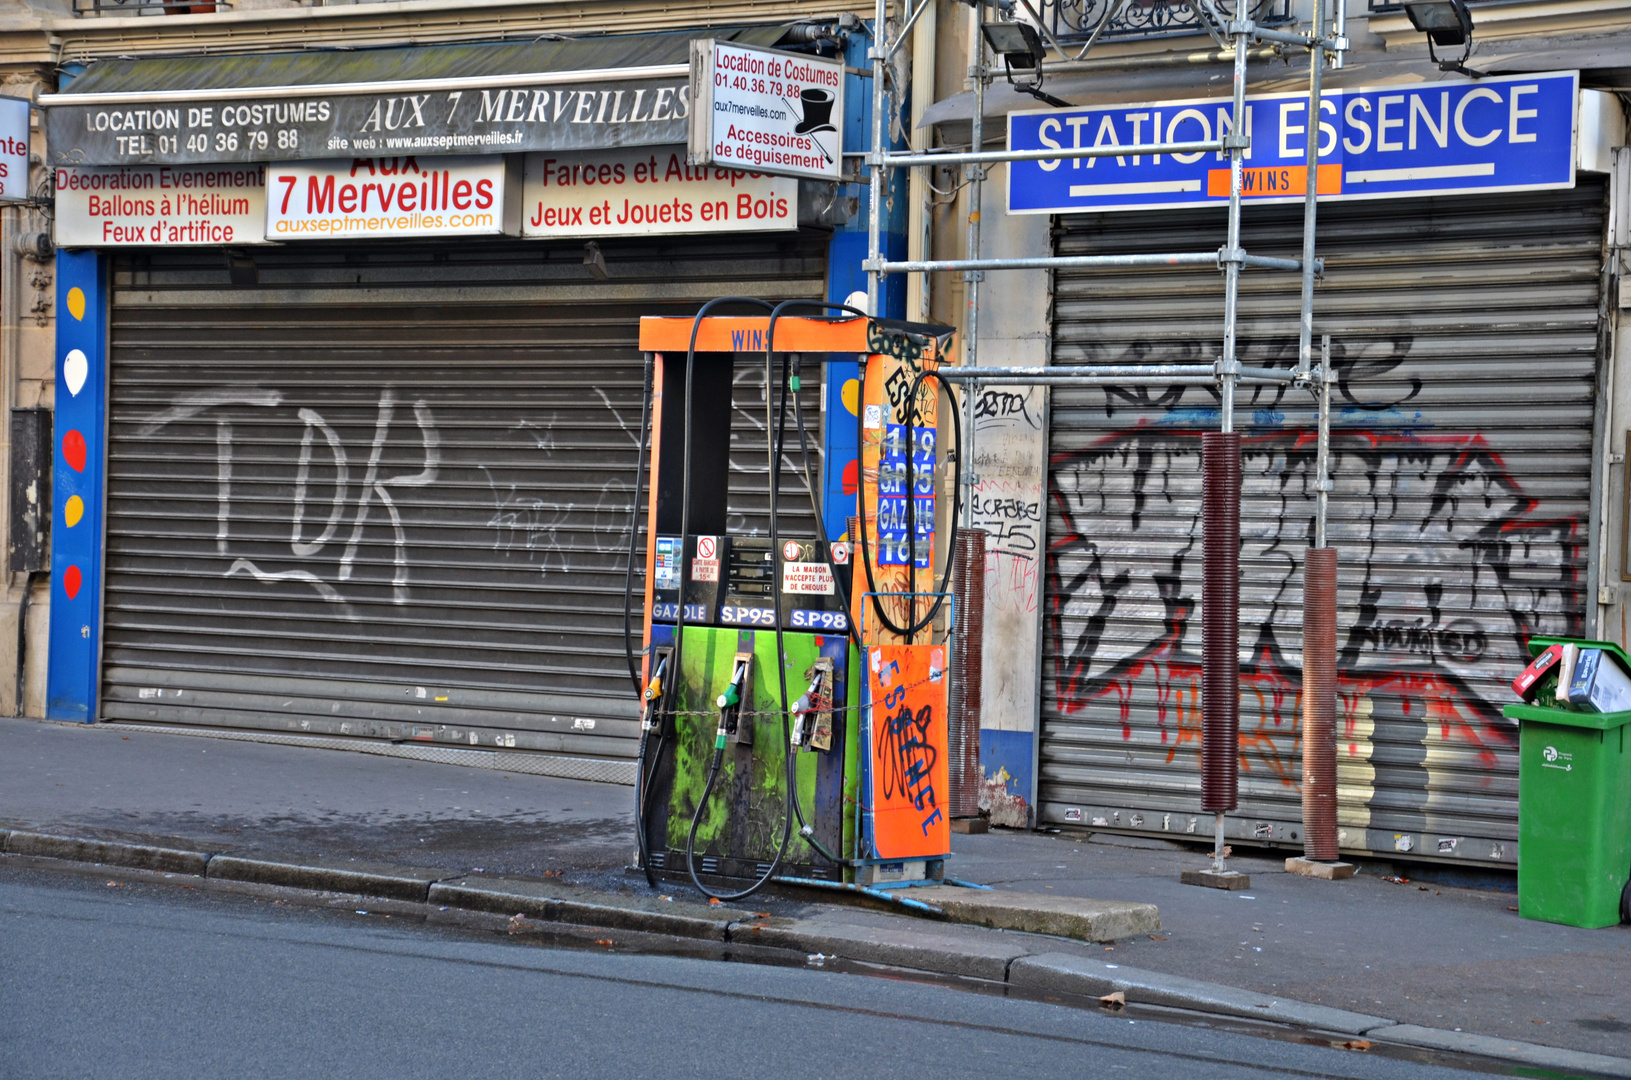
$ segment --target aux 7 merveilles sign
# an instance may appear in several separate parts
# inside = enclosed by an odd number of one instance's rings
[[[1320,104],[1320,160],[1316,191],[1324,199],[1374,198],[1573,187],[1578,72],[1326,91]],[[1052,213],[1226,204],[1230,191],[1229,163],[1222,153],[1210,152],[1014,162],[1009,165],[1009,213]],[[1227,135],[1233,115],[1229,99],[1208,99],[1010,114],[1009,145],[1014,151],[1204,141]],[[1253,201],[1274,202],[1304,198],[1308,130],[1306,93],[1248,95],[1245,121],[1252,143],[1244,159],[1243,194]]]

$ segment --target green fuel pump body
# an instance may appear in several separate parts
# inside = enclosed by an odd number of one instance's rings
[[[711,626],[686,626],[680,672],[670,680],[672,747],[653,772],[647,825],[652,869],[665,876],[683,876],[687,835],[702,795],[719,728],[719,694],[731,681],[737,657],[744,652],[754,657],[736,717],[739,732],[727,738],[721,772],[703,809],[694,846],[698,872],[712,877],[749,881],[763,872],[779,847],[786,804],[785,744],[780,708],[775,631]],[[823,659],[832,665],[830,722],[831,740],[828,749],[794,748],[797,794],[816,842],[843,859],[853,855],[859,750],[858,685],[854,648],[845,635],[783,631],[784,671],[794,695],[810,683]],[[844,867],[831,864],[795,829],[783,862],[786,874],[842,882]]]

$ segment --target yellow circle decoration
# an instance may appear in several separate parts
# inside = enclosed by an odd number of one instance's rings
[[[76,526],[83,517],[84,505],[80,496],[75,495],[69,498],[65,504],[64,513],[66,524],[69,528]]]
[[[841,398],[846,408],[852,415],[856,415],[858,410],[859,382],[855,379],[848,379],[841,388]]]
[[[76,286],[69,290],[67,297],[67,307],[72,317],[77,321],[82,321],[86,310],[86,297],[82,290]]]

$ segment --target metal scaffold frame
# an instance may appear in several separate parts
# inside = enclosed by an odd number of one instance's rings
[[[1235,15],[1226,14],[1215,0],[1193,0],[1197,15],[1233,66],[1231,125],[1214,140],[1018,151],[985,149],[984,114],[986,84],[995,72],[988,60],[983,30],[989,5],[1012,12],[1014,0],[971,0],[973,108],[968,153],[885,152],[885,133],[891,94],[886,68],[932,0],[902,0],[910,13],[891,41],[887,0],[876,0],[873,42],[869,55],[872,67],[869,228],[867,310],[878,312],[883,277],[892,273],[962,272],[966,290],[963,367],[941,369],[951,383],[1066,386],[1163,384],[1216,385],[1220,396],[1220,432],[1233,433],[1237,384],[1295,384],[1312,392],[1318,413],[1317,544],[1325,544],[1329,454],[1329,336],[1325,337],[1318,364],[1313,355],[1313,289],[1324,268],[1315,254],[1322,76],[1326,63],[1340,70],[1348,47],[1345,0],[1314,0],[1311,26],[1305,34],[1260,26],[1247,16],[1245,0],[1238,0]],[[986,165],[1025,161],[1210,152],[1228,154],[1230,181],[1226,241],[1217,252],[981,258],[981,194]],[[1148,269],[1218,265],[1225,281],[1222,354],[1213,364],[1108,365],[1061,367],[978,367],[979,286],[987,271],[1083,269]],[[1251,141],[1245,124],[1249,44],[1255,42],[1309,51],[1308,143],[1305,161],[1304,226],[1300,259],[1276,258],[1249,254],[1241,245],[1244,158]],[[962,165],[969,197],[965,259],[892,261],[882,255],[884,196],[893,169]],[[1247,268],[1299,272],[1301,279],[1298,360],[1294,370],[1242,366],[1237,355],[1240,275]],[[1017,0],[1037,29],[1062,59],[1079,60],[1093,47],[1098,32],[1072,56],[1054,36],[1029,0]],[[1224,811],[1217,811],[1212,873],[1224,874]],[[961,459],[972,464],[975,427],[971,410],[965,425]],[[1332,4],[1331,33],[1326,36],[1325,3]],[[968,469],[963,481],[971,486],[979,479]],[[974,396],[965,392],[964,409]]]

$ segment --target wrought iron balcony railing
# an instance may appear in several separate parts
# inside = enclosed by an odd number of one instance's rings
[[[1086,40],[1108,19],[1099,38],[1147,38],[1197,33],[1204,28],[1195,7],[1183,0],[1127,0],[1123,6],[1122,0],[1046,0],[1039,10],[1055,36],[1063,43]],[[1250,16],[1264,26],[1282,25],[1293,21],[1289,0],[1244,0],[1250,3]],[[1220,0],[1219,5],[1226,13],[1233,13],[1235,0]]]

